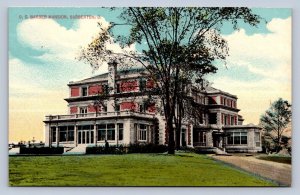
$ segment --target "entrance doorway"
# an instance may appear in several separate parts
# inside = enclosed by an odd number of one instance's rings
[[[213,135],[213,147],[219,147],[219,136],[215,135]]]
[[[82,131],[78,131],[78,144],[93,144],[94,142],[94,131],[84,130],[80,130]]]
[[[221,132],[215,132],[217,133],[213,133],[213,147],[223,148],[224,146],[222,145],[224,145],[223,141],[225,134]]]
[[[93,125],[84,125],[82,126],[78,126],[78,130],[77,135],[78,144],[93,144],[94,142],[94,135],[95,137],[94,132]]]

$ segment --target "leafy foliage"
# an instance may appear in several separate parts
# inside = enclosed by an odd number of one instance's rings
[[[147,76],[155,82],[158,90],[157,94],[162,102],[164,114],[165,115],[169,138],[168,137],[169,153],[174,153],[174,130],[173,123],[176,123],[176,129],[180,129],[182,118],[182,114],[185,110],[185,105],[191,105],[185,102],[187,90],[193,83],[198,82],[202,86],[203,76],[217,71],[217,67],[213,64],[215,60],[225,60],[228,55],[228,46],[226,41],[220,34],[221,28],[226,21],[232,23],[234,28],[237,29],[239,20],[254,26],[259,23],[261,18],[257,15],[252,13],[251,9],[247,8],[228,8],[224,7],[220,8],[180,7],[132,7],[123,8],[120,18],[125,22],[121,24],[113,23],[106,27],[100,24],[100,32],[93,42],[86,47],[82,49],[79,60],[83,60],[88,63],[96,70],[102,62],[116,61],[119,69],[123,66],[128,69],[134,66],[142,66],[147,72]],[[114,35],[113,29],[124,25],[130,27],[130,35]],[[121,52],[116,52],[108,46],[112,43],[119,43],[124,50]],[[130,49],[135,44],[140,44],[145,42],[147,46],[140,52]]]
[[[284,100],[280,97],[277,101],[273,102],[271,106],[260,119],[261,125],[263,127],[264,131],[264,135],[265,142],[269,142],[270,139],[271,143],[264,143],[269,145],[270,147],[273,143],[274,144],[275,150],[277,153],[281,149],[282,143],[283,145],[286,141],[287,143],[286,138],[282,139],[283,137],[283,133],[288,124],[291,122],[292,115],[291,106],[288,101]]]

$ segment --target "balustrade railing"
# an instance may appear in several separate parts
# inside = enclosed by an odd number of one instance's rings
[[[46,120],[62,120],[66,119],[85,118],[94,118],[99,117],[99,118],[103,117],[120,116],[141,116],[150,118],[154,117],[154,114],[146,113],[142,112],[130,111],[117,111],[115,112],[108,112],[90,113],[71,114],[69,115],[50,115],[46,116]]]

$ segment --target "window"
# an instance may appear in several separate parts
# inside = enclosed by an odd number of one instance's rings
[[[216,100],[214,99],[217,97],[207,97],[209,98],[208,101],[209,99],[209,104],[216,104]]]
[[[87,96],[87,87],[82,87],[81,90],[81,95],[83,96]]]
[[[201,146],[206,146],[206,132],[202,131],[200,131],[198,135],[199,135],[199,141]]]
[[[209,123],[212,124],[216,124],[217,122],[217,113],[210,113],[209,116]]]
[[[115,124],[100,124],[102,125],[97,125],[98,131],[98,141],[111,140],[115,140]]]
[[[107,112],[107,106],[105,104],[103,107],[103,112]]]
[[[52,142],[56,142],[56,127],[51,127],[51,128]]]
[[[123,140],[123,124],[121,123],[119,124],[118,125],[118,140]]]
[[[82,143],[85,144],[86,142],[85,143],[86,137],[86,131],[82,131]]]
[[[68,126],[68,140],[66,141],[74,141],[74,126]]]
[[[240,144],[241,137],[240,136],[240,132],[234,132],[234,144]]]
[[[147,139],[147,135],[146,137],[147,133],[146,125],[142,124],[140,124],[139,127],[139,132],[138,136],[139,134],[138,140],[141,141],[146,141]]]
[[[78,126],[78,130],[80,131],[81,130],[93,130],[93,125],[80,125],[82,126]]]
[[[117,83],[116,86],[116,93],[120,93],[120,83]]]
[[[205,143],[206,141],[206,132],[202,131],[201,130],[199,134],[200,138],[200,142],[202,143]]]
[[[80,116],[84,117],[85,115],[86,117],[87,111],[87,107],[81,107],[79,111],[80,112]]]
[[[226,106],[226,103],[227,99],[225,98],[223,98],[223,105]]]
[[[143,80],[140,80],[139,84],[139,88],[142,93],[145,89],[146,87],[146,80],[142,79]]]
[[[65,126],[61,126],[63,127],[59,127],[59,142],[66,142],[67,140],[67,127]]]
[[[260,137],[260,132],[255,132],[255,138],[254,138],[256,145],[256,147],[260,147],[260,140],[261,142]]]
[[[228,144],[232,145],[233,143],[233,137],[234,137],[232,132],[230,132],[228,137],[227,138],[227,144]]]
[[[116,103],[115,106],[115,111],[118,112],[120,111],[120,104]]]
[[[97,125],[98,127],[98,141],[102,141],[106,139],[106,124],[100,124],[102,125]]]
[[[145,112],[145,104],[140,104],[139,107],[139,112]]]
[[[234,116],[231,116],[231,125],[234,125],[235,124],[235,120]]]
[[[229,136],[227,139],[227,144],[234,145],[239,145],[243,144],[241,145],[247,144],[247,132],[231,132],[230,131]]]
[[[107,140],[115,140],[115,124],[107,124]]]
[[[90,143],[94,143],[94,131],[90,131],[91,137]]]
[[[247,132],[241,132],[241,144],[247,144]]]
[[[226,115],[224,115],[224,124],[227,125],[228,125],[228,116]]]
[[[82,132],[80,130],[78,133],[78,144],[81,144],[81,136]]]
[[[108,85],[107,84],[103,84],[102,87],[102,93],[104,94],[108,94],[109,93],[108,89]]]

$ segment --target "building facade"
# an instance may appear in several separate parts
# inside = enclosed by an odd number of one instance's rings
[[[65,99],[68,104],[68,114],[64,115],[47,115],[44,121],[45,125],[45,142],[46,146],[71,148],[93,146],[102,146],[107,142],[111,145],[126,145],[139,143],[168,144],[168,133],[166,129],[166,124],[160,100],[147,102],[148,96],[145,92],[155,88],[154,82],[143,77],[144,69],[138,69],[127,71],[119,71],[116,64],[110,63],[108,67],[108,73],[96,76],[79,81],[73,82],[69,82],[69,97]],[[217,150],[232,152],[254,152],[261,151],[261,137],[260,128],[254,125],[243,125],[243,118],[237,113],[240,111],[237,107],[237,97],[231,94],[208,86],[204,91],[200,91],[195,88],[191,87],[188,94],[192,99],[195,105],[198,105],[205,109],[202,115],[201,122],[196,124],[191,121],[183,122],[180,134],[180,146],[195,147],[205,150]],[[103,99],[100,94],[107,94]]]

